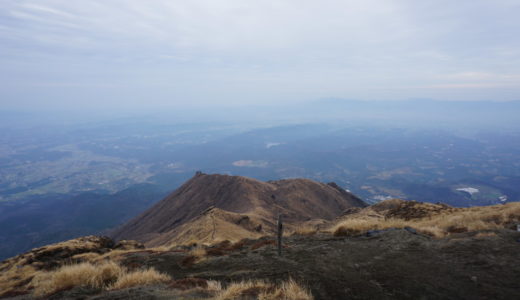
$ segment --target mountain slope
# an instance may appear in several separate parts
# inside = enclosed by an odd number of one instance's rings
[[[326,223],[346,227],[339,231],[334,228],[316,231],[312,234],[293,234],[283,237],[282,257],[278,256],[274,235],[232,242],[235,236],[262,235],[262,217],[227,211],[213,207],[165,234],[160,234],[155,238],[168,240],[171,236],[181,242],[194,238],[209,244],[148,248],[134,241],[121,241],[117,243],[106,237],[89,236],[42,247],[0,262],[0,297],[16,297],[15,299],[41,299],[37,292],[43,290],[50,299],[214,299],[221,291],[218,287],[232,288],[232,283],[244,280],[283,282],[289,277],[309,288],[315,299],[416,299],[425,297],[435,299],[516,299],[520,289],[518,282],[520,253],[518,249],[520,234],[516,229],[520,214],[520,202],[483,207],[455,208],[445,205],[392,199],[364,208],[352,208],[344,211],[344,215]],[[172,277],[161,284],[145,285],[151,282],[135,280],[128,288],[114,288],[111,284],[135,270],[156,270]],[[107,266],[119,265],[123,271],[98,273],[111,275],[104,277],[85,272],[85,264],[96,270],[109,270]],[[255,299],[250,286],[243,298]],[[94,278],[103,278],[104,287],[96,286]],[[439,231],[446,233],[438,236],[430,233]],[[217,243],[210,243],[214,239],[224,240]],[[142,279],[147,277],[142,274],[136,278]]]
[[[241,214],[230,212],[216,208],[209,208],[206,212],[179,226],[162,234],[158,234],[152,239],[147,242],[148,245],[153,246],[172,244],[208,243],[227,240],[232,241],[237,241],[246,238],[258,238],[270,231],[274,231],[274,224],[267,224],[263,219],[245,214]]]
[[[330,220],[338,216],[346,209],[354,207],[366,207],[365,203],[355,196],[345,191],[333,183],[328,184],[320,183],[305,179],[293,179],[264,182],[245,177],[222,175],[209,175],[198,172],[196,175],[179,188],[154,206],[113,232],[112,237],[116,239],[135,239],[151,245],[158,245],[163,244],[175,237],[175,233],[179,231],[179,227],[198,218],[210,209],[214,208],[219,209],[217,218],[223,222],[238,224],[233,220],[239,213],[243,219],[254,220],[256,230],[246,229],[251,232],[269,232],[273,229],[277,214],[282,214],[286,223],[291,224],[316,219],[323,219]],[[213,229],[202,226],[194,226],[206,231]]]

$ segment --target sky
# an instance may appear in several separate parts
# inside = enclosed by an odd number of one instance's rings
[[[340,98],[362,100],[430,99],[467,101],[478,100],[505,101],[520,99],[520,0],[440,0],[318,1],[296,0],[257,1],[237,0],[0,0],[0,109],[40,110],[62,108],[68,109],[171,108],[186,106],[252,105],[271,103],[294,103],[324,98]]]

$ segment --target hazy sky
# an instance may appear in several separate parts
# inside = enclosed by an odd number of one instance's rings
[[[311,1],[183,0],[0,0],[0,104],[2,108],[71,108],[156,107],[198,104],[264,103],[308,100],[326,97],[357,99],[395,99],[428,98],[444,100],[520,100],[520,0],[448,0]]]

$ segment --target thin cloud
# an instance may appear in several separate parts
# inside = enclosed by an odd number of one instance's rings
[[[71,104],[71,99],[59,99],[57,91],[46,96],[50,86],[75,86],[84,81],[93,86],[92,95],[112,89],[110,95],[117,94],[122,98],[135,96],[130,90],[138,85],[141,90],[150,89],[149,97],[166,99],[174,106],[184,101],[233,103],[239,101],[261,102],[290,101],[328,96],[363,99],[379,99],[443,97],[447,99],[478,100],[478,93],[462,93],[460,89],[495,89],[496,98],[513,100],[520,99],[520,86],[516,86],[520,73],[520,7],[517,1],[410,1],[341,1],[337,0],[313,1],[282,0],[278,1],[199,0],[187,1],[153,0],[74,1],[62,0],[3,0],[0,5],[0,97],[2,106],[19,103],[1,95],[17,95],[29,104],[37,94],[39,103],[45,102],[50,105]],[[430,93],[429,89],[457,90],[456,95]],[[171,83],[169,88],[155,88],[158,81]],[[108,85],[104,90],[94,90],[94,85]],[[25,81],[28,89],[21,89],[18,84]],[[45,81],[46,91],[36,90]],[[111,97],[114,106],[123,101]],[[510,87],[506,94],[500,90],[503,86]],[[394,90],[387,97],[382,90]],[[78,95],[77,102],[86,100]]]

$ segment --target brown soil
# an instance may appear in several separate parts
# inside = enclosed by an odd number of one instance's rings
[[[287,225],[314,219],[330,220],[338,216],[342,211],[352,207],[365,207],[366,205],[362,200],[342,189],[334,183],[326,184],[304,179],[294,179],[264,182],[245,177],[198,173],[178,189],[145,212],[113,232],[112,236],[116,239],[130,239],[144,242],[148,246],[156,246],[173,243],[184,243],[192,240],[201,242],[214,242],[219,239],[230,239],[229,236],[215,237],[214,228],[220,235],[230,231],[236,240],[245,237],[255,238],[273,231],[277,215],[281,212]]]

